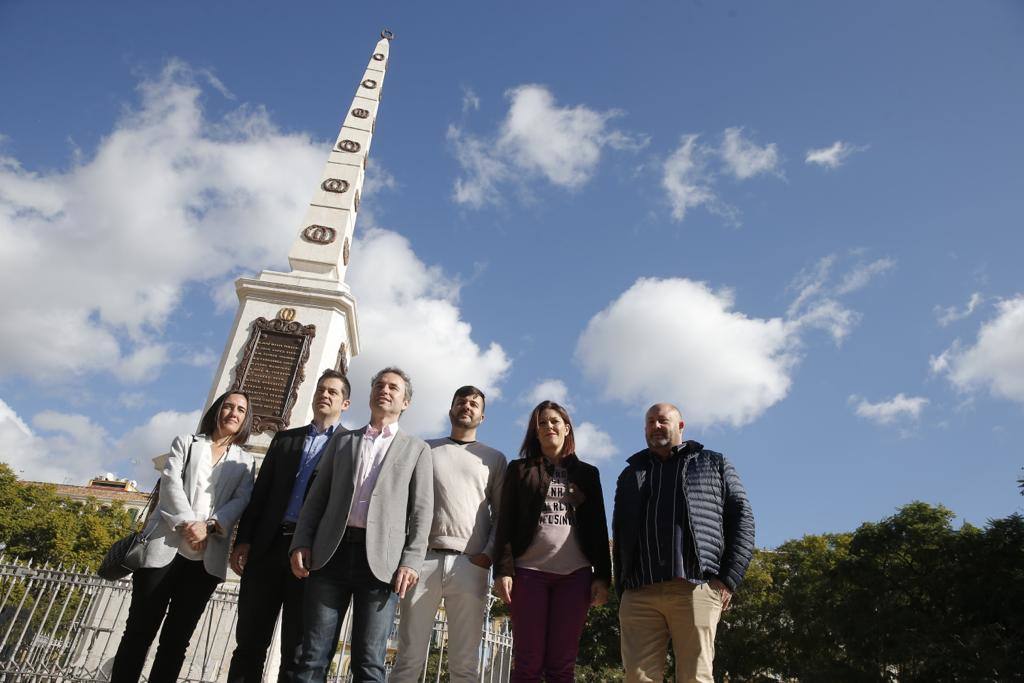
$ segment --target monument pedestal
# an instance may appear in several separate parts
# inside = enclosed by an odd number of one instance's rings
[[[356,304],[347,284],[307,273],[263,271],[257,279],[241,278],[235,282],[240,303],[233,328],[234,332],[227,345],[217,372],[218,381],[212,388],[206,405],[228,389],[241,389],[249,393],[254,409],[254,430],[247,448],[261,461],[275,432],[293,425],[308,424],[312,419],[311,403],[317,377],[326,369],[337,369],[347,374],[348,362],[359,350]]]

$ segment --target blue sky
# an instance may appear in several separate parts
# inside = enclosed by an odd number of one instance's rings
[[[395,31],[349,280],[359,304],[364,352],[352,362],[356,388],[349,426],[365,418],[365,377],[387,361],[406,365],[418,387],[407,425],[425,437],[443,433],[447,395],[463,382],[485,385],[491,397],[481,438],[513,455],[532,401],[547,396],[569,402],[582,442],[579,455],[600,465],[608,498],[624,458],[642,447],[642,410],[656,398],[680,404],[688,435],[731,457],[750,491],[763,547],[808,533],[847,530],[916,499],[945,504],[974,524],[1018,511],[1024,385],[1024,283],[1021,279],[1024,134],[1024,7],[1009,3],[643,3],[396,4],[385,8],[338,3],[152,5],[6,2],[0,8],[0,277],[7,311],[0,319],[0,455],[26,477],[78,482],[101,470],[148,479],[143,462],[196,420],[233,321],[232,279],[285,265],[287,251],[380,29]]]

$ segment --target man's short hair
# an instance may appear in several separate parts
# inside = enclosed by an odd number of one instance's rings
[[[479,396],[481,403],[481,412],[485,411],[486,398],[484,392],[478,388],[472,385],[465,385],[456,390],[452,398],[451,406],[454,406],[456,399],[469,396]]]
[[[393,366],[388,366],[378,371],[373,377],[370,382],[371,389],[375,386],[377,382],[383,374],[389,373],[399,375],[403,380],[405,387],[404,399],[411,402],[413,392],[413,388],[411,380],[407,374],[400,368]]]
[[[344,399],[349,400],[351,397],[351,387],[350,382],[344,373],[333,369],[325,369],[317,381],[317,387],[326,379],[337,379],[343,384],[343,395]]]

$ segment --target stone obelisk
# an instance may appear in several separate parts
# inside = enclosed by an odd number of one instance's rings
[[[265,453],[274,432],[312,421],[311,401],[317,377],[324,369],[333,368],[347,373],[349,360],[360,352],[356,302],[345,279],[367,162],[387,66],[392,32],[384,30],[374,50],[346,115],[288,255],[291,272],[262,271],[257,278],[240,278],[235,283],[240,305],[206,405],[227,389],[242,389],[250,395],[255,427],[248,446],[258,459]]]

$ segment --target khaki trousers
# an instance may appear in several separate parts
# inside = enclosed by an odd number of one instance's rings
[[[713,683],[714,643],[717,625],[722,611],[721,596],[708,584],[695,585],[683,580],[674,580],[625,590],[620,605],[621,650],[627,683],[661,682],[666,664],[666,646],[671,638],[675,659],[675,683]]]

